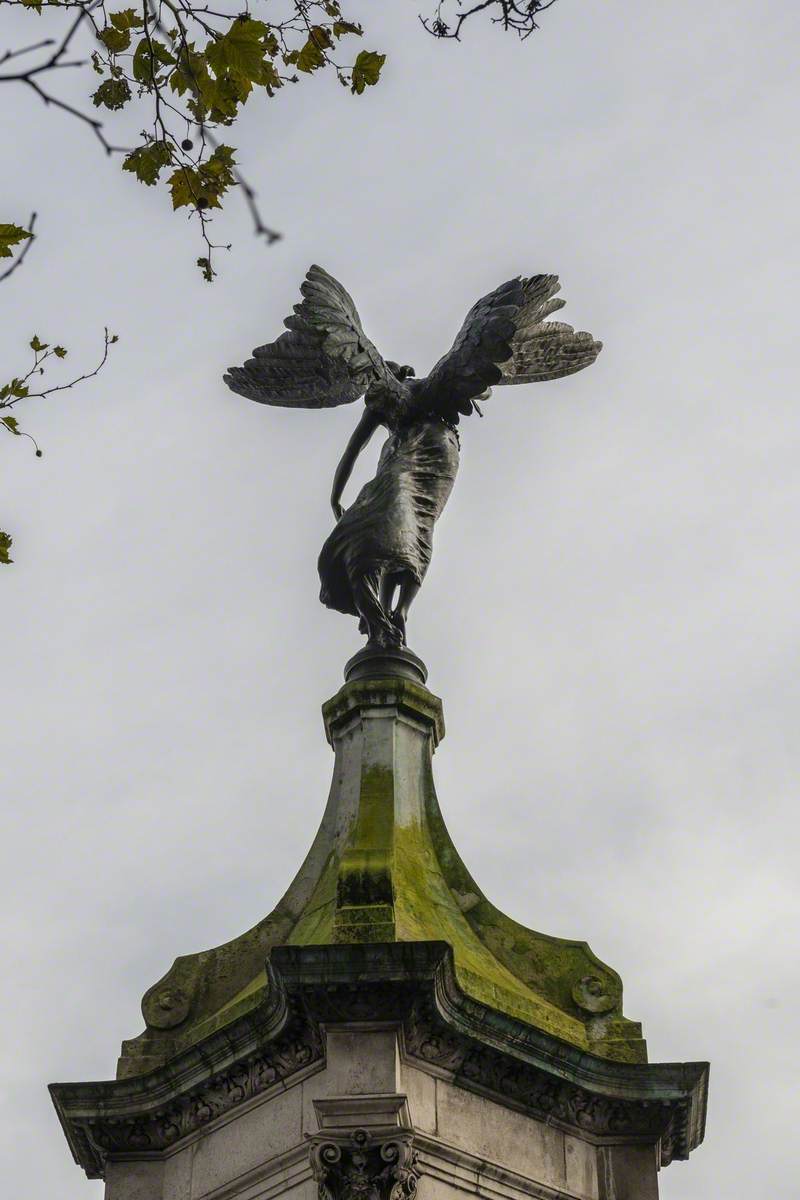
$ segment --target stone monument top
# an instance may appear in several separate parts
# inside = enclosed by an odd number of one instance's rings
[[[265,404],[324,408],[365,397],[365,409],[336,472],[331,500],[337,522],[320,554],[321,599],[329,606],[357,616],[368,644],[346,664],[344,685],[323,707],[324,730],[335,757],[327,806],[304,863],[280,902],[251,929],[223,945],[180,957],[143,997],[144,1032],[123,1043],[115,1080],[51,1085],[51,1093],[73,1155],[89,1175],[106,1179],[106,1200],[415,1200],[553,1200],[657,1200],[657,1169],[690,1153],[704,1137],[708,1067],[703,1063],[649,1063],[640,1025],[624,1016],[621,979],[581,941],[558,938],[525,927],[498,911],[473,879],[448,833],[435,792],[432,759],[444,736],[443,704],[427,687],[426,665],[406,646],[406,619],[431,559],[433,527],[452,489],[459,461],[459,418],[479,411],[490,386],[555,379],[593,363],[601,344],[547,317],[561,306],[555,275],[510,280],[473,306],[452,348],[425,379],[382,357],[366,337],[349,294],[320,268],[311,267],[286,333],[226,376],[231,388]],[[390,431],[374,477],[346,511],[340,501],[358,453],[381,424]]]
[[[324,730],[335,755],[329,799],[317,835],[292,885],[271,913],[240,937],[216,948],[180,957],[142,999],[146,1031],[123,1045],[115,1082],[51,1085],[53,1097],[74,1155],[91,1176],[105,1176],[114,1163],[163,1160],[208,1128],[322,1068],[331,1028],[398,1027],[402,1060],[560,1129],[593,1145],[644,1144],[656,1148],[659,1164],[684,1156],[703,1138],[707,1081],[706,1064],[648,1064],[640,1025],[623,1016],[621,978],[583,943],[531,931],[502,914],[483,893],[459,856],[442,818],[434,785],[431,757],[444,736],[442,704],[423,684],[408,676],[420,661],[400,648],[381,648],[348,663],[348,681],[323,707]],[[167,1190],[152,1192],[155,1200],[176,1200]]]
[[[348,670],[351,678],[322,709],[326,734],[335,754],[331,791],[318,833],[290,888],[274,909],[249,931],[222,946],[177,959],[170,971],[146,993],[142,1005],[148,1030],[123,1048],[119,1073],[124,1077],[157,1067],[227,1022],[261,1004],[268,986],[266,959],[273,947],[443,941],[453,949],[454,977],[467,996],[585,1050],[617,1062],[643,1062],[646,1057],[640,1025],[622,1016],[622,983],[617,973],[597,959],[585,942],[560,939],[529,930],[501,913],[484,895],[462,861],[448,833],[436,796],[431,759],[444,734],[443,705],[428,689],[405,676],[405,668],[422,662],[404,651],[373,651],[373,666],[384,671],[382,678],[369,675],[370,651]]]

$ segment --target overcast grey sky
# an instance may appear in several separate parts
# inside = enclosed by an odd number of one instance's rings
[[[140,997],[177,956],[237,935],[274,906],[306,850],[324,806],[332,761],[318,712],[359,643],[354,622],[317,604],[316,554],[330,526],[330,475],[358,413],[269,411],[230,394],[221,371],[279,332],[308,263],[318,260],[353,292],[368,331],[384,353],[425,371],[447,347],[472,301],[515,273],[559,272],[570,321],[606,342],[596,367],[565,382],[495,391],[483,422],[468,422],[458,485],[438,528],[432,569],[412,617],[410,644],[429,662],[431,688],[444,698],[448,734],[435,759],[441,805],[465,860],[490,897],[516,919],[552,934],[583,938],[624,977],[627,1015],[643,1021],[652,1060],[712,1060],[707,1143],[661,1176],[663,1200],[796,1196],[798,820],[800,426],[795,345],[798,305],[797,4],[782,2],[561,0],[525,46],[475,22],[463,46],[428,41],[415,22],[419,0],[359,5],[373,46],[389,51],[383,84],[357,101],[325,78],[249,112],[235,141],[285,242],[268,251],[253,241],[243,209],[232,203],[224,226],[236,244],[213,288],[199,280],[193,235],[158,192],[142,188],[101,157],[86,129],[36,107],[33,96],[3,97],[2,220],[39,210],[41,239],[2,296],[2,360],[11,374],[32,331],[67,343],[76,363],[91,359],[107,322],[122,338],[101,379],[23,414],[46,457],[9,438],[2,445],[2,525],[14,532],[16,565],[0,575],[3,646],[3,1112],[7,1195],[78,1200],[101,1195],[72,1164],[44,1087],[48,1081],[111,1077],[121,1040],[141,1031]]]

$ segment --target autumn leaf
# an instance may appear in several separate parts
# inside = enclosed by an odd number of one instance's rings
[[[123,78],[117,79],[112,78],[104,81],[92,96],[93,102],[96,107],[104,106],[110,110],[120,110],[131,98],[131,92],[127,80]]]
[[[13,224],[7,224],[0,223],[0,257],[12,257],[13,253],[11,247],[15,246],[19,243],[32,237],[31,233],[23,228]]]
[[[140,13],[130,8],[110,14],[109,19],[114,28],[121,31],[142,27],[143,20]]]
[[[170,176],[167,182],[170,188],[174,210],[183,207],[214,207],[207,197],[203,195],[199,174],[193,167],[181,166]],[[218,201],[215,207],[220,207]]]
[[[336,39],[340,38],[346,34],[352,34],[358,36],[363,36],[363,27],[357,24],[347,21],[336,21],[333,25],[333,34]]]
[[[235,164],[233,148],[225,145],[219,145],[208,160],[196,168],[184,165],[178,168],[169,178],[168,183],[170,187],[174,210],[183,207],[195,207],[202,210],[209,208],[221,208],[220,199],[235,182],[232,168]]]
[[[116,54],[124,51],[128,49],[131,43],[131,36],[128,28],[120,29],[113,26],[108,26],[97,32],[97,37],[111,53]]]
[[[153,37],[142,39],[138,44],[134,53],[132,67],[134,79],[138,82],[148,86],[152,84],[161,67],[174,65],[176,60],[165,45]]]
[[[268,33],[267,26],[262,22],[245,17],[232,22],[226,33],[208,45],[205,56],[218,79],[229,71],[254,83],[261,82],[261,78],[265,54],[265,39]]]
[[[149,186],[154,185],[158,180],[161,170],[171,162],[171,153],[168,143],[163,140],[157,140],[139,147],[128,154],[123,161],[123,169],[134,173],[138,180]]]
[[[316,25],[311,30],[307,41],[300,51],[295,61],[299,70],[309,73],[321,67],[326,63],[324,51],[332,47],[332,39],[327,30]]]
[[[15,400],[27,398],[30,389],[18,378],[14,378],[8,383],[0,387],[0,402],[4,401],[11,397]]]
[[[352,78],[351,91],[355,94],[362,94],[366,87],[377,84],[386,56],[373,51],[361,51],[355,61],[352,71]]]

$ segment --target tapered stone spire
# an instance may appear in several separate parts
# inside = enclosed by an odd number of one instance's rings
[[[524,1137],[557,1129],[563,1169],[498,1153],[497,1172],[515,1172],[542,1189],[528,1195],[616,1200],[655,1198],[657,1166],[687,1155],[703,1136],[707,1074],[705,1064],[647,1064],[640,1025],[623,1017],[621,979],[582,943],[530,931],[499,912],[482,893],[462,862],[442,819],[433,782],[432,755],[445,734],[441,703],[424,685],[424,666],[405,651],[353,659],[345,685],[323,708],[326,734],[336,756],[326,813],[304,863],[278,907],[248,932],[218,948],[182,957],[143,997],[146,1032],[123,1045],[116,1082],[52,1086],[53,1096],[74,1154],[90,1175],[114,1175],[113,1200],[198,1200],[204,1196],[273,1196],[282,1190],[236,1190],[237,1158],[224,1168],[224,1130],[257,1108],[266,1122],[278,1096],[300,1088],[300,1123],[272,1153],[254,1143],[244,1156],[264,1181],[288,1153],[302,1168],[305,1194],[327,1200],[357,1200],[347,1190],[361,1171],[372,1200],[408,1200],[415,1189],[457,1191],[452,1153],[438,1146],[427,1171],[419,1166],[419,1147],[444,1120],[439,1100],[462,1105],[465,1124],[480,1122],[478,1095],[495,1125],[526,1120]],[[212,1140],[220,1188],[170,1183],[167,1163],[193,1145],[197,1155]],[[567,1170],[567,1147],[578,1163],[572,1183]],[[151,1190],[132,1190],[144,1170]],[[454,1089],[438,1096],[435,1079]],[[309,1093],[308,1077],[325,1076]]]

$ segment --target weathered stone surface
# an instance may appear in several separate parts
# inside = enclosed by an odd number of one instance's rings
[[[566,1182],[564,1147],[564,1133],[559,1129],[504,1107],[494,1100],[475,1095],[442,1079],[437,1085],[437,1137],[448,1144],[557,1189],[564,1189]]]
[[[598,1185],[597,1149],[591,1144],[571,1135],[565,1135],[564,1140],[565,1172],[565,1190],[571,1195],[578,1197],[593,1197],[598,1195]]]
[[[164,1158],[163,1196],[173,1200],[192,1200],[192,1172],[195,1149],[192,1143]]]
[[[658,1200],[657,1163],[652,1147],[637,1145],[614,1145],[600,1148],[598,1152],[598,1165],[599,1181],[598,1200]]]
[[[459,986],[449,947],[441,943],[285,947],[272,952],[265,1004],[149,1074],[102,1083],[53,1085],[51,1090],[74,1155],[90,1175],[103,1175],[107,1163],[123,1155],[160,1157],[180,1148],[212,1128],[250,1127],[250,1111],[299,1085],[292,1117],[298,1138],[317,1128],[319,1101],[333,1090],[338,1097],[400,1093],[408,1067],[433,1079],[410,1087],[420,1099],[420,1128],[438,1137],[449,1112],[447,1096],[462,1104],[467,1093],[594,1144],[629,1142],[655,1145],[663,1163],[687,1155],[702,1138],[707,1080],[705,1064],[624,1064],[583,1051],[470,998]],[[246,1171],[233,1142],[225,1157]]]
[[[326,1083],[337,1095],[352,1096],[392,1093],[397,1089],[399,1059],[396,1026],[367,1025],[344,1026],[332,1024],[326,1028],[326,1060],[328,1069]]]
[[[622,1016],[622,988],[618,975],[594,957],[587,944],[537,934],[502,915],[484,896],[461,861],[444,824],[435,793],[431,757],[444,732],[441,702],[424,687],[403,677],[354,679],[324,706],[325,728],[336,756],[329,800],[319,831],[306,860],[286,895],[271,915],[243,936],[215,949],[177,959],[171,971],[144,996],[143,1009],[148,1028],[142,1036],[123,1045],[119,1076],[149,1071],[262,1003],[266,985],[264,961],[274,946],[445,940],[452,947],[460,986],[473,997],[576,1046],[619,1061],[644,1061],[645,1051],[640,1026]]]
[[[414,1115],[415,1128],[424,1133],[437,1134],[437,1079],[416,1066],[406,1057],[403,1059],[399,1086],[401,1091],[408,1096],[409,1106]]]
[[[304,866],[276,911],[252,931],[218,949],[181,959],[145,997],[146,1033],[124,1046],[116,1081],[52,1085],[52,1095],[73,1154],[90,1176],[106,1178],[106,1200],[462,1200],[465,1192],[485,1200],[656,1200],[658,1166],[688,1155],[703,1138],[708,1070],[706,1064],[646,1064],[639,1026],[622,1017],[620,980],[581,943],[549,938],[512,923],[489,904],[463,866],[442,822],[433,784],[431,757],[444,732],[440,702],[413,680],[363,678],[350,681],[324,709],[326,731],[337,756],[328,808]]]
[[[232,1180],[251,1172],[265,1162],[276,1158],[302,1141],[302,1090],[296,1086],[284,1092],[273,1095],[268,1102],[244,1107],[232,1119],[218,1122],[212,1137],[202,1137],[194,1144],[192,1164],[192,1195],[207,1195]]]
[[[164,1162],[146,1162],[126,1161],[109,1164],[106,1180],[105,1200],[162,1200],[164,1180]]]

